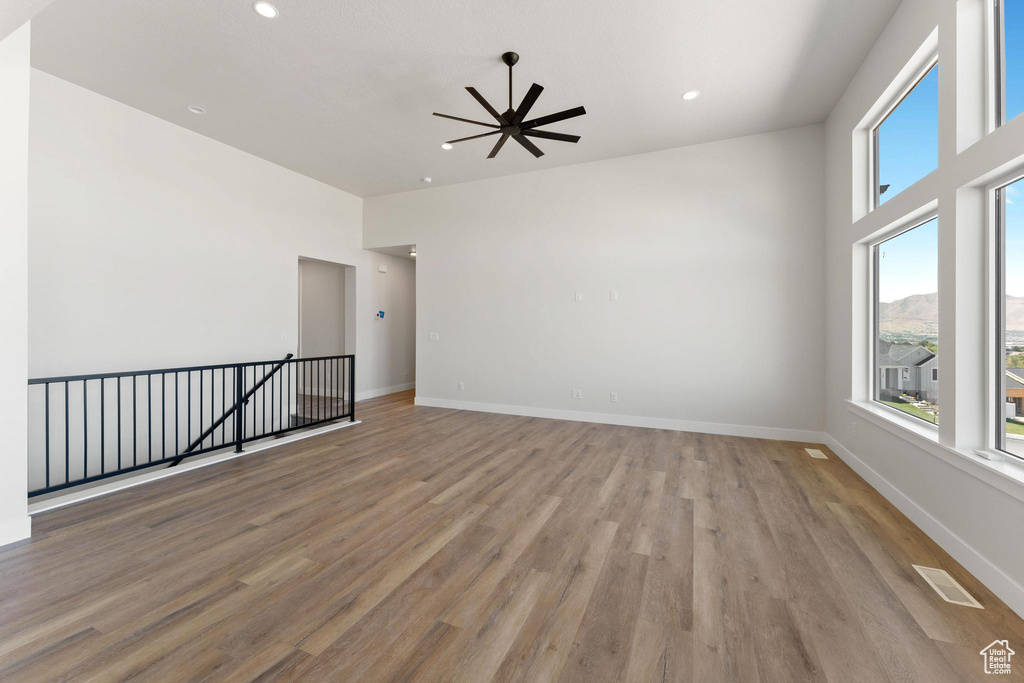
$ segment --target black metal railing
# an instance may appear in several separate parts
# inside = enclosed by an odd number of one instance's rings
[[[281,360],[29,379],[29,497],[35,496],[158,465],[174,466],[185,458],[231,447],[240,452],[242,444],[341,419],[355,420],[355,355],[294,358],[290,355]]]

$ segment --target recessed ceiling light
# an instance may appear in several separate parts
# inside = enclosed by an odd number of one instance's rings
[[[420,180],[425,183],[430,183],[432,182],[432,178],[430,177],[424,177]]]
[[[445,142],[441,144],[441,149],[446,150],[451,150],[453,147],[453,145],[447,142]]]
[[[279,12],[275,6],[267,2],[261,0],[253,5],[255,11],[262,17],[270,19],[278,17]]]
[[[192,113],[201,115],[206,113],[206,111],[203,107],[195,105],[191,105],[187,107],[188,111]]]
[[[693,100],[700,96],[700,90],[692,90],[687,92],[682,95],[682,99],[688,101]]]

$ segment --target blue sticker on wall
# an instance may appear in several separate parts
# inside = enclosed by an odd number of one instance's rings
[[[383,311],[378,311],[377,317],[382,320],[385,316],[385,312]]]

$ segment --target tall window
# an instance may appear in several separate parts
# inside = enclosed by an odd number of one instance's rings
[[[997,362],[996,395],[996,445],[998,449],[1024,458],[1024,206],[1024,181],[1018,181],[996,190],[997,295],[996,314]]]
[[[905,96],[873,130],[874,162],[874,189],[875,207],[883,203],[937,168],[938,158],[938,64],[930,68]]]
[[[876,344],[874,359],[874,400],[919,419],[935,424],[939,422],[938,323],[937,265],[938,247],[937,217],[874,245],[874,333]]]
[[[996,39],[997,101],[998,123],[1000,124],[1015,117],[1024,111],[1024,0],[995,0]]]

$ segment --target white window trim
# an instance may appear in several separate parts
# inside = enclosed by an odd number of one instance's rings
[[[876,360],[877,346],[877,329],[878,325],[877,306],[878,295],[876,291],[878,279],[875,250],[878,245],[888,240],[910,231],[938,218],[938,210],[936,205],[924,211],[915,212],[867,239],[863,242],[868,248],[868,275],[867,322],[868,376],[866,397],[868,404],[881,410],[880,414],[901,423],[907,419],[914,424],[918,423],[933,434],[932,438],[937,442],[938,438],[938,425],[908,415],[876,400],[878,376]]]
[[[1024,178],[1024,168],[1017,168],[1009,173],[1005,173],[985,185],[985,253],[986,267],[985,271],[986,311],[986,360],[984,365],[988,378],[986,386],[989,404],[985,413],[987,422],[985,446],[985,452],[996,454],[997,458],[1005,458],[1009,461],[1024,466],[1024,458],[999,449],[995,429],[1003,415],[1005,399],[999,377],[999,370],[1001,366],[1000,353],[1005,353],[1005,349],[999,349],[1002,335],[998,327],[1002,322],[999,310],[1000,278],[1003,262],[999,251],[1004,245],[999,238],[1000,228],[997,201],[997,191]]]
[[[892,99],[868,129],[870,144],[869,185],[870,209],[872,212],[881,205],[881,197],[879,180],[880,156],[878,133],[881,126],[887,119],[938,64],[938,54],[937,49],[923,66],[919,68],[913,78],[902,90],[896,98]],[[935,112],[938,117],[938,105]]]
[[[878,184],[875,169],[874,136],[873,132],[939,60],[939,45],[938,26],[927,37],[870,108],[852,131],[853,156],[852,221],[856,223],[879,208],[875,195]]]
[[[985,81],[986,133],[990,133],[1005,123],[1005,75],[1003,67],[1005,52],[1005,40],[1002,23],[997,12],[997,7],[1001,9],[1005,0],[991,0],[985,3],[986,28],[985,33],[985,53],[986,75]]]

